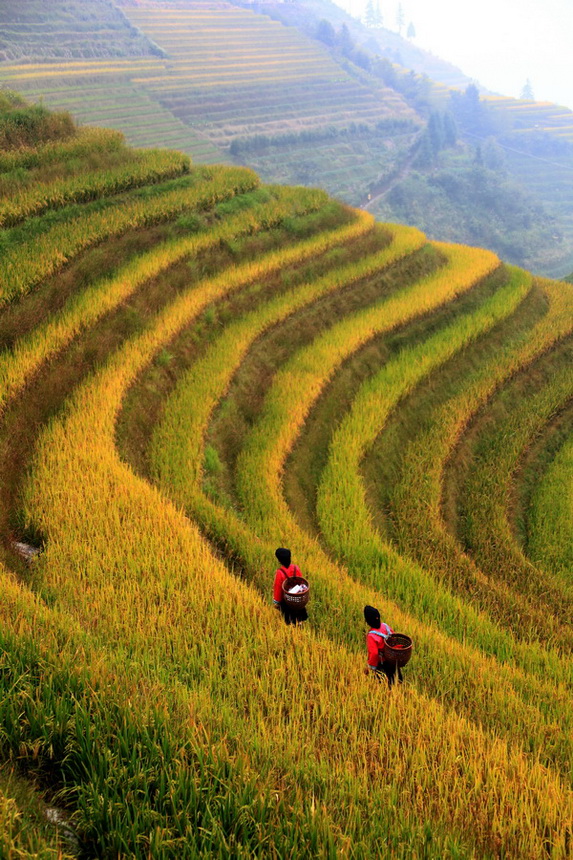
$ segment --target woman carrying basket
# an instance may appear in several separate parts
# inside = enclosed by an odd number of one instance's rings
[[[366,605],[364,609],[364,618],[370,629],[366,637],[368,656],[368,666],[365,670],[365,674],[374,673],[376,679],[381,680],[382,674],[386,676],[390,689],[395,682],[396,670],[398,675],[398,679],[401,684],[403,680],[400,666],[394,661],[384,660],[384,650],[387,637],[394,632],[387,624],[381,621],[380,613],[376,608]]]
[[[283,583],[288,579],[292,577],[301,577],[301,573],[299,567],[291,562],[291,550],[284,548],[279,548],[275,551],[275,555],[281,566],[276,570],[275,575],[273,593],[273,602],[276,609],[280,610],[286,623],[289,624],[296,624],[306,621],[308,617],[305,606],[300,606],[290,605],[286,602],[283,590]]]

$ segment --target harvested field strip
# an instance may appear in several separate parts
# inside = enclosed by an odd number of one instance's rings
[[[140,256],[128,264],[115,276],[91,287],[82,294],[74,296],[55,320],[48,319],[8,353],[0,354],[0,404],[4,403],[20,391],[39,366],[68,343],[79,332],[85,329],[128,297],[143,283],[184,257],[215,246],[222,241],[230,239],[242,232],[249,232],[281,221],[288,215],[320,206],[327,199],[322,191],[311,191],[301,195],[299,189],[286,189],[282,192],[277,191],[277,199],[273,206],[266,202],[225,221],[217,228],[211,229],[202,236],[193,236],[165,243],[157,249]],[[297,246],[293,256],[311,253],[318,246],[316,241],[308,246]]]
[[[11,196],[0,195],[0,227],[11,226],[27,217],[40,214],[49,209],[63,207],[71,203],[84,202],[124,192],[133,188],[176,177],[189,171],[189,159],[180,153],[167,150],[152,150],[139,153],[126,153],[124,162],[115,167],[110,166],[98,171],[85,172],[85,169],[76,176],[57,179],[49,183],[34,182],[29,188],[17,188],[12,190]]]
[[[235,44],[226,35],[218,45],[210,39],[203,44],[193,44],[192,55],[189,55],[189,47],[185,46],[185,59],[177,62],[177,69],[184,70],[196,67],[200,63],[208,62],[214,59],[225,62],[246,59],[258,61],[273,58],[277,46],[265,40],[261,45],[261,40],[251,42],[242,38]],[[306,47],[286,45],[281,47],[281,58],[302,61],[308,59],[313,62],[317,62],[317,55],[314,46],[310,44]],[[162,47],[167,47],[168,41],[164,38],[162,42]]]
[[[86,103],[84,107],[76,110],[74,105],[70,105],[70,109],[74,110],[75,115],[81,113],[83,122],[99,120],[101,123],[112,118],[117,117],[128,120],[134,117],[142,117],[141,103],[134,102],[130,106],[130,100],[126,98],[126,102],[122,105],[118,106],[108,104],[107,106],[97,105],[92,106]],[[157,125],[161,125],[161,116],[156,116],[152,118],[144,117],[148,123],[152,122]]]
[[[217,509],[201,493],[200,486],[203,437],[210,412],[224,389],[226,380],[241,360],[244,352],[261,331],[261,327],[276,323],[285,313],[286,305],[283,299],[231,326],[216,345],[190,371],[180,385],[175,397],[169,402],[164,422],[156,434],[154,452],[161,488],[177,502],[184,505],[193,518],[198,518],[209,533],[218,535],[228,554],[238,554],[243,560],[243,573],[261,589],[268,588],[267,575],[263,574],[266,558],[273,550],[266,540],[259,542],[254,533],[236,520],[230,510]],[[488,705],[490,717],[495,709],[496,719],[505,725],[505,731],[512,731],[521,717],[515,716],[524,710],[515,698],[510,701],[504,697],[512,687],[523,693],[526,704],[534,696],[547,695],[549,689],[509,668],[499,671],[506,677],[499,687],[506,691],[499,706],[490,701]],[[456,681],[451,683],[463,699],[463,677],[480,677],[484,659],[470,649],[452,645],[443,637],[447,654],[444,659],[449,667],[445,674],[456,672]],[[418,644],[426,650],[431,642],[443,635],[436,631],[424,632],[424,627],[409,619],[409,629],[415,628]],[[567,771],[572,756],[566,729],[559,744],[563,767]],[[324,559],[319,564],[315,548],[312,578],[322,580],[321,570],[335,571],[332,563]],[[529,721],[530,713],[521,729],[525,738],[535,734],[542,748],[544,729],[533,729]],[[417,681],[435,693],[431,678],[432,670],[426,667],[423,680]],[[339,618],[339,608],[332,595],[327,615],[330,619],[334,611]],[[349,585],[344,590],[345,607],[354,598]],[[564,704],[564,700],[549,718],[553,725]],[[365,592],[356,596],[357,604],[371,598],[371,594]],[[303,545],[306,553],[309,542],[297,534],[297,546]],[[337,570],[335,578],[339,587],[343,574]],[[444,666],[440,664],[436,674],[443,679]],[[473,688],[467,697],[471,701],[478,694]],[[337,625],[337,636],[345,635]],[[468,672],[468,662],[475,664]],[[539,713],[536,719],[545,722]],[[488,699],[493,695],[488,688]],[[504,720],[510,713],[511,721]],[[349,643],[356,644],[352,636]]]
[[[20,67],[21,71],[7,74],[5,67],[0,66],[0,81],[12,84],[16,82],[40,78],[44,80],[50,78],[62,78],[71,77],[79,79],[83,79],[105,75],[116,76],[137,80],[133,75],[141,75],[144,71],[155,73],[163,68],[161,64],[156,64],[145,67],[138,66],[131,69],[107,65],[103,63],[81,69],[69,68],[68,64],[55,67],[51,66],[45,67],[41,73],[30,71],[22,71],[30,69],[27,65]],[[147,78],[138,78],[144,82]]]
[[[123,59],[119,58],[112,61],[106,60],[88,60],[66,61],[62,63],[31,63],[8,65],[4,65],[0,66],[0,73],[20,72],[24,70],[38,72],[40,77],[47,69],[49,70],[55,66],[70,69],[76,68],[87,69],[96,68],[106,63],[114,68],[137,68],[143,66],[158,66],[163,64],[161,60],[146,57],[142,58],[133,57],[135,58]]]
[[[178,17],[171,20],[166,18],[159,22],[139,20],[140,25],[160,41],[163,35],[178,34],[180,45],[192,44],[207,37],[220,35],[222,37],[228,36],[230,42],[243,36],[250,38],[258,37],[261,42],[266,39],[289,45],[298,44],[305,48],[309,43],[309,39],[294,28],[288,28],[259,15],[253,15],[245,22],[225,16],[218,19],[187,19],[183,17]]]
[[[169,55],[171,63],[178,66],[183,63],[200,60],[208,65],[236,57],[240,58],[248,54],[255,59],[258,57],[265,58],[271,57],[278,52],[284,55],[292,63],[320,60],[325,67],[332,69],[334,65],[331,58],[325,58],[321,51],[309,45],[294,45],[266,35],[255,37],[239,33],[235,36],[232,32],[222,32],[220,38],[210,35],[204,38],[183,41],[179,40],[175,41],[161,37],[161,46]]]
[[[275,54],[278,46],[266,40],[249,40],[242,38],[235,43],[229,39],[226,33],[219,43],[209,38],[204,44],[196,42],[181,47],[180,53],[182,59],[178,61],[177,66],[182,69],[193,67],[199,62],[208,63],[220,60],[224,61],[245,59],[246,58],[255,60],[272,58]],[[314,46],[304,46],[280,45],[281,57],[291,60],[304,62],[308,59],[316,63],[317,55]],[[163,36],[162,46],[165,50],[173,44]]]
[[[529,595],[540,605],[550,606],[554,614],[561,617],[564,623],[573,616],[573,588],[553,575],[542,564],[536,568],[525,558],[513,536],[508,514],[512,493],[516,492],[516,472],[521,458],[534,439],[541,435],[545,426],[573,400],[573,376],[571,369],[573,354],[573,342],[569,340],[554,346],[551,353],[529,365],[488,403],[464,437],[463,446],[471,445],[472,460],[460,482],[458,532],[461,540],[483,570],[500,578]]]
[[[298,64],[318,64],[325,69],[325,76],[335,73],[337,67],[330,57],[325,57],[320,50],[309,47],[294,46],[263,37],[259,39],[246,39],[240,36],[235,40],[227,34],[222,34],[220,41],[214,41],[212,37],[202,41],[190,42],[179,49],[171,51],[171,58],[165,68],[172,69],[187,69],[202,64],[208,67],[231,61],[243,62],[247,60],[254,62],[271,60],[279,55],[288,63],[294,66]],[[338,74],[344,76],[342,70],[338,66]],[[169,51],[169,42],[165,46]]]
[[[308,106],[314,102],[324,109],[333,109],[337,104],[344,108],[356,100],[357,107],[376,105],[380,107],[381,100],[369,92],[358,87],[342,92],[334,91],[330,85],[325,86],[320,82],[307,88],[301,84],[294,89],[290,87],[277,88],[274,94],[270,88],[252,87],[244,88],[244,96],[242,116],[261,109],[276,112],[293,110],[300,101]],[[168,100],[169,106],[180,111],[185,109],[210,116],[234,105],[238,94],[232,87],[220,92],[208,91],[204,97],[198,98],[191,103],[183,96],[174,96]],[[384,98],[384,104],[390,99]]]
[[[279,93],[275,91],[274,98],[271,91],[263,98],[260,94],[260,88],[246,90],[241,116],[247,115],[258,110],[273,111],[278,113],[292,111],[301,102],[308,110],[320,95],[318,103],[322,108],[333,109],[337,106],[350,105],[355,99],[357,107],[377,103],[375,98],[367,91],[358,89],[352,90],[347,93],[333,93],[330,88],[317,88],[318,92],[311,88],[300,87],[295,93],[285,88],[284,95],[284,101],[280,101]],[[171,98],[167,102],[172,109],[180,112],[185,110],[187,115],[202,115],[211,116],[236,107],[235,103],[237,92],[223,92],[215,96],[211,91],[207,97],[209,101],[196,99],[191,103],[184,97]]]
[[[504,380],[551,346],[571,326],[571,312],[556,286],[548,282],[543,289],[538,288],[530,294],[525,325],[521,319],[513,329],[511,317],[506,326],[499,326],[490,351],[474,356],[470,348],[467,360],[467,370],[461,377],[457,365],[446,366],[435,374],[434,391],[448,391],[448,396],[441,401],[439,396],[421,427],[417,419],[401,452],[398,474],[386,490],[386,503],[389,513],[389,531],[400,552],[415,558],[462,596],[470,594],[475,604],[520,638],[539,638],[555,647],[569,647],[570,633],[544,610],[531,603],[522,592],[500,587],[493,591],[494,581],[484,575],[461,549],[457,541],[447,531],[443,513],[451,520],[450,490],[443,499],[446,463],[450,469],[454,462],[453,453],[463,431],[472,416]],[[525,614],[536,620],[525,630],[520,620]],[[536,648],[531,655],[532,665],[536,662],[539,653]]]
[[[532,561],[561,576],[569,585],[573,584],[571,573],[573,569],[573,491],[573,439],[569,439],[559,451],[532,495],[532,504],[528,520],[528,533],[527,552]]]
[[[158,684],[155,696],[164,707],[170,732],[188,721],[182,715],[192,709],[193,724],[205,726],[215,741],[226,739],[227,750],[240,750],[264,786],[303,781],[306,792],[320,790],[326,834],[316,835],[319,847],[331,832],[330,844],[338,844],[340,830],[367,854],[382,836],[399,838],[411,854],[419,839],[405,799],[420,791],[415,814],[430,826],[438,858],[445,850],[442,831],[455,830],[461,855],[491,850],[500,837],[509,853],[543,858],[542,834],[549,835],[562,858],[572,808],[568,791],[554,774],[416,692],[395,698],[379,697],[356,675],[355,656],[311,633],[288,630],[277,621],[271,624],[257,594],[231,577],[207,549],[194,528],[163,498],[121,465],[113,446],[115,418],[127,385],[161,345],[167,343],[184,319],[173,310],[171,325],[165,317],[111,358],[109,364],[72,397],[63,416],[44,433],[29,490],[29,512],[49,538],[41,569],[44,585],[57,592],[59,605],[104,642],[120,643],[173,693],[166,701]],[[278,751],[265,726],[284,724],[287,719],[297,726],[296,741],[286,738]],[[233,652],[216,647],[218,630],[234,627]],[[372,766],[390,773],[383,793],[372,787]],[[399,826],[387,796],[388,784],[405,811]],[[516,795],[525,783],[529,789],[523,803],[507,806],[505,798]],[[382,739],[380,727],[396,720],[400,731]],[[373,814],[364,821],[361,813],[368,798]],[[326,757],[330,763],[327,773],[318,763]],[[197,310],[204,302],[195,294]],[[84,475],[90,474],[89,491]]]
[[[238,115],[231,105],[221,105],[221,112],[215,111],[197,120],[202,124],[214,127],[221,126],[224,131],[227,127],[232,132],[238,128],[245,127],[245,135],[249,136],[249,125],[255,123],[261,127],[263,134],[267,127],[272,125],[283,126],[286,131],[294,130],[312,117],[312,102],[307,104],[301,104],[298,110],[294,107],[288,112],[272,109],[268,111],[256,108],[248,109]],[[338,111],[333,107],[315,102],[314,111],[316,118],[316,127],[327,124],[331,127],[348,128],[354,121],[370,122],[369,132],[376,134],[375,123],[387,113],[387,106],[370,102],[358,107],[354,114],[349,103],[340,104]],[[190,116],[184,108],[178,110],[178,116],[185,118]]]
[[[171,218],[189,208],[205,208],[234,194],[249,191],[258,185],[258,180],[254,173],[244,168],[208,169],[192,170],[188,188],[184,184],[168,188],[166,194],[150,198],[148,193],[140,196],[135,195],[127,201],[119,199],[117,207],[107,206],[100,211],[96,209],[88,214],[82,208],[73,220],[49,227],[45,232],[34,236],[30,242],[17,242],[4,253],[0,262],[0,274],[4,292],[0,297],[0,305],[27,292],[35,285],[58,270],[70,259],[82,250],[109,236],[118,234],[137,225],[144,225]]]
[[[252,82],[270,83],[274,81],[283,82],[307,79],[328,82],[329,78],[320,67],[307,70],[296,67],[280,69],[280,64],[276,64],[278,68],[260,69],[254,67],[240,68],[223,73],[201,73],[187,75],[176,73],[145,78],[133,77],[133,83],[143,84],[152,92],[158,92],[162,90],[175,91],[192,86],[213,87],[231,84],[235,85]],[[330,80],[336,79],[333,75]]]
[[[264,16],[258,15],[246,10],[240,12],[229,5],[226,9],[213,13],[206,13],[196,10],[158,11],[134,9],[129,9],[129,16],[141,23],[149,25],[159,30],[165,27],[171,29],[174,25],[206,23],[211,24],[213,29],[244,29],[251,30],[253,26],[268,31],[273,30],[279,32],[283,31],[283,25]],[[294,38],[301,38],[298,31],[294,33]],[[201,33],[204,28],[197,28]],[[235,28],[231,25],[240,25]]]
[[[290,55],[272,56],[266,57],[257,52],[251,55],[246,55],[233,58],[231,62],[217,62],[215,69],[206,71],[204,61],[181,63],[177,64],[176,77],[187,77],[195,79],[197,76],[218,77],[226,75],[230,69],[244,71],[240,66],[244,65],[254,72],[260,69],[288,67],[291,63]],[[316,57],[312,56],[302,61],[304,65],[303,71],[315,67],[322,68],[322,63]],[[301,62],[301,58],[298,59],[297,66]],[[155,80],[151,78],[147,80]]]
[[[76,104],[83,99],[86,106],[97,105],[103,107],[109,104],[109,86],[101,81],[93,83],[87,88],[66,83],[54,86],[48,85],[29,86],[26,90],[26,96],[36,101],[42,98],[47,99],[57,99],[58,103],[64,106]],[[115,90],[114,104],[127,106],[135,99],[145,98],[144,94],[129,84],[128,81],[122,85],[118,85]]]

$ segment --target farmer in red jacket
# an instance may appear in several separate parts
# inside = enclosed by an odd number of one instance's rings
[[[285,603],[282,587],[284,581],[288,578],[295,576],[302,576],[299,567],[291,562],[291,550],[284,548],[279,548],[275,551],[275,555],[280,564],[275,573],[273,593],[273,602],[276,609],[280,610],[287,624],[295,623],[299,623],[307,620],[308,616],[305,607],[297,608],[290,606]]]
[[[387,636],[394,632],[387,624],[381,621],[380,614],[376,608],[366,605],[364,609],[364,618],[370,629],[367,634],[366,640],[368,655],[368,667],[364,670],[366,674],[374,674],[380,681],[382,673],[387,677],[389,688],[393,686],[397,669],[399,683],[403,681],[401,669],[394,661],[384,661],[384,647]]]

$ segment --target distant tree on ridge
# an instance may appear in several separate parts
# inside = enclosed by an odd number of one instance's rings
[[[534,101],[534,95],[532,86],[531,82],[529,78],[527,78],[525,84],[522,89],[520,97],[523,100],[527,100]]]
[[[376,14],[373,0],[367,0],[364,17],[364,25],[369,28],[374,28],[376,25]]]
[[[346,56],[348,56],[354,48],[354,42],[353,42],[348,28],[346,24],[342,24],[341,28],[337,35],[337,41],[341,51]]]
[[[378,1],[374,4],[374,0],[367,0],[364,18],[364,25],[371,29],[381,28],[382,24],[382,16],[380,10],[380,5]]]
[[[396,24],[399,35],[401,35],[402,30],[405,24],[405,17],[403,7],[401,3],[399,3],[397,8],[396,17]]]
[[[336,39],[336,34],[334,28],[330,22],[324,19],[323,19],[317,24],[316,38],[330,46],[334,46]]]

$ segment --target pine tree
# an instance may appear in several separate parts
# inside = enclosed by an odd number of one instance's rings
[[[428,133],[426,132],[421,136],[417,152],[414,163],[416,167],[425,168],[431,167],[434,163],[436,153],[435,153]]]
[[[397,8],[396,17],[396,24],[399,35],[401,35],[402,29],[405,23],[405,17],[403,7],[401,3],[399,3]]]
[[[446,111],[443,118],[443,127],[445,146],[451,147],[456,144],[458,135],[457,125],[453,116],[449,111]]]
[[[430,115],[427,130],[434,154],[437,154],[443,147],[445,143],[445,137],[442,119],[441,115],[437,112],[432,112]]]
[[[500,171],[504,170],[506,161],[504,150],[493,137],[489,137],[484,144],[482,152],[485,166],[491,170]]]
[[[521,92],[520,99],[525,100],[534,101],[534,95],[532,86],[531,82],[529,78],[527,78],[526,82]]]
[[[374,28],[376,25],[376,13],[373,0],[367,0],[367,2],[364,17],[364,25],[369,28]]]
[[[412,39],[416,37],[416,30],[414,25],[411,21],[408,26],[407,33],[407,35],[406,33],[408,39]]]
[[[344,56],[349,56],[354,48],[354,42],[353,42],[348,28],[346,24],[342,24],[341,28],[337,35],[337,41],[341,51]]]
[[[326,44],[331,46],[335,44],[336,38],[336,33],[331,23],[324,19],[317,24],[316,38],[320,40]]]

